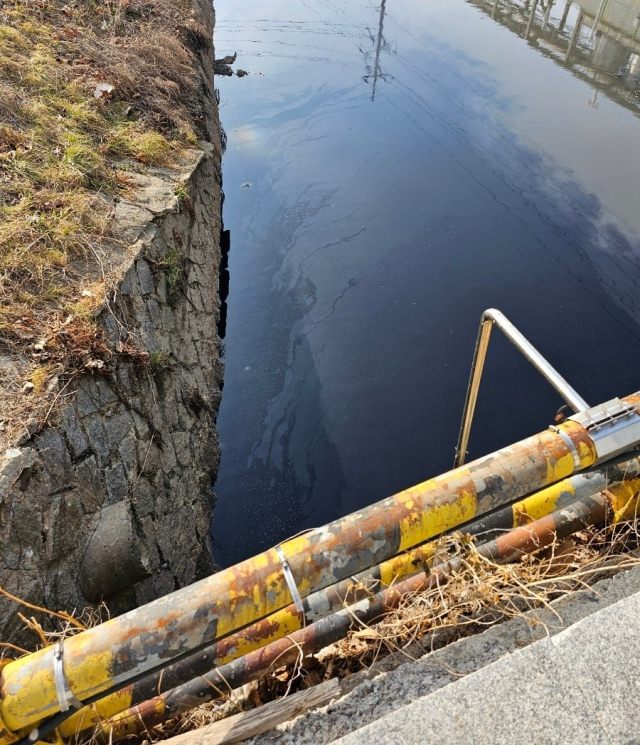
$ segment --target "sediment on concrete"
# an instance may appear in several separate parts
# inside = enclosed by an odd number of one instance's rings
[[[56,425],[24,438],[0,456],[0,585],[20,598],[53,610],[78,610],[104,599],[113,613],[119,613],[192,582],[213,570],[208,534],[213,500],[211,486],[220,458],[215,424],[223,375],[217,326],[219,315],[218,278],[221,226],[221,153],[219,120],[213,85],[213,42],[197,49],[197,70],[204,139],[170,168],[147,168],[133,175],[133,196],[116,204],[114,234],[123,249],[118,257],[121,280],[98,317],[115,355],[110,369],[76,378],[64,389]],[[17,605],[0,598],[0,638],[4,641],[34,643],[16,617]],[[208,0],[194,0],[194,18],[213,39],[214,11]],[[135,347],[135,355],[118,353]]]

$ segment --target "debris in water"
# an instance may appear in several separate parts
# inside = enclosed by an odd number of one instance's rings
[[[232,55],[229,55],[222,58],[214,61],[214,75],[232,76],[234,73],[230,66],[235,63],[237,56],[237,52]]]

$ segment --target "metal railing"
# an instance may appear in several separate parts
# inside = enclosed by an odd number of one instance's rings
[[[467,448],[482,375],[487,354],[492,327],[494,323],[523,355],[553,387],[572,409],[577,413],[590,408],[588,404],[560,374],[501,312],[495,309],[487,309],[482,316],[471,371],[454,463],[454,468],[463,465],[467,454]]]

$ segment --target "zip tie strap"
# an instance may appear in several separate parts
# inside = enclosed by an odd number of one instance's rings
[[[283,551],[282,547],[279,545],[275,547],[283,572],[285,579],[294,603],[296,610],[300,613],[304,613],[304,607],[295,581],[292,572],[290,565]]]
[[[63,641],[57,643],[54,650],[53,665],[54,679],[60,712],[66,712],[71,708],[79,709],[84,706],[74,695],[69,686],[64,670],[64,652]]]

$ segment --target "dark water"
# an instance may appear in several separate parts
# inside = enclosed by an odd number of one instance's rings
[[[244,79],[218,79],[229,146],[224,160],[225,226],[231,230],[230,283],[226,345],[226,380],[219,423],[223,457],[212,530],[221,564],[231,564],[300,531],[360,508],[451,467],[478,323],[483,309],[497,306],[515,323],[592,405],[640,389],[640,128],[638,120],[638,0],[609,0],[598,19],[599,1],[577,3],[495,0],[387,0],[380,6],[361,0],[217,0],[216,56],[238,51],[238,65],[252,74]],[[471,441],[473,458],[547,427],[562,402],[496,332],[491,347]]]

